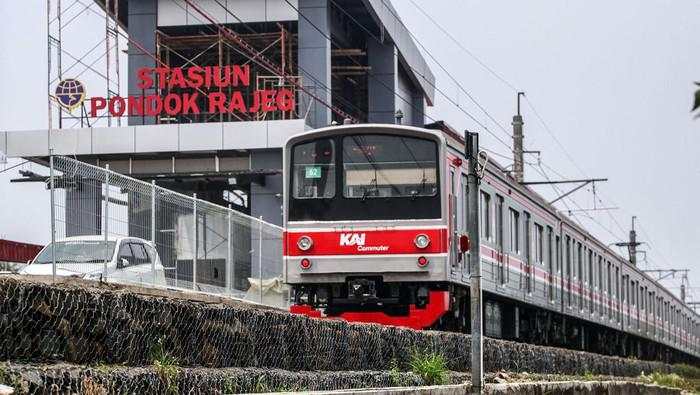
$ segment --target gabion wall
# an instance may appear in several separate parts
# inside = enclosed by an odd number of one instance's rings
[[[88,394],[92,395],[107,394],[220,394],[301,391],[330,390],[362,388],[379,388],[397,386],[417,386],[424,385],[423,381],[413,373],[405,372],[368,371],[350,372],[292,372],[275,369],[245,368],[181,368],[170,377],[164,377],[164,374],[154,367],[112,367],[96,366],[90,367],[66,364],[40,365],[26,364],[0,363],[0,382],[13,387],[18,394]],[[452,373],[447,377],[450,383],[458,384],[470,380],[467,373]]]
[[[154,349],[160,344],[162,349],[177,360],[178,366],[201,367],[248,367],[280,369],[290,371],[387,371],[393,363],[405,363],[414,351],[437,351],[444,355],[451,371],[468,371],[470,363],[470,336],[462,334],[413,330],[308,318],[242,304],[205,302],[151,295],[145,289],[141,294],[112,285],[102,285],[73,280],[63,284],[51,284],[14,276],[1,276],[0,281],[0,360],[41,362],[60,361],[78,364],[94,364],[143,366],[152,364]],[[485,339],[485,366],[488,371],[504,370],[537,373],[581,374],[585,372],[618,376],[636,376],[643,372],[668,371],[669,367],[663,363],[629,360],[581,352]]]

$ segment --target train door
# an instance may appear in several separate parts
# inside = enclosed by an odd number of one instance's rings
[[[449,217],[450,259],[450,272],[452,277],[455,277],[457,273],[459,251],[458,253],[458,218],[457,191],[458,191],[457,187],[456,168],[451,166],[450,165],[449,207]]]
[[[463,173],[461,177],[462,209],[462,218],[463,228],[462,232],[465,234],[468,234],[468,222],[467,218],[469,206],[469,200],[468,195],[469,193],[467,175]],[[461,268],[462,274],[462,282],[469,282],[470,269],[468,253],[462,256]]]
[[[532,239],[531,241],[531,231],[532,223],[531,216],[528,212],[524,212],[524,251],[523,255],[525,267],[524,269],[525,275],[525,295],[528,296],[532,295],[533,287],[533,277],[532,273],[533,269],[531,253]]]
[[[507,270],[505,270],[504,247],[503,223],[504,224],[503,218],[504,198],[497,194],[496,196],[495,219],[495,225],[496,235],[495,240],[496,244],[497,256],[498,283],[502,286],[505,286],[507,279]]]

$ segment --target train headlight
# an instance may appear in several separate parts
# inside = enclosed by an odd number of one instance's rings
[[[414,243],[418,248],[423,249],[427,248],[428,247],[430,243],[430,239],[427,235],[423,234],[418,234],[420,235],[417,235],[414,241]]]
[[[310,237],[306,236],[303,236],[298,239],[297,244],[298,248],[303,251],[308,251],[313,245],[313,241]]]

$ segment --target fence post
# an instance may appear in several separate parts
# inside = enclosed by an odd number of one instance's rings
[[[227,214],[227,252],[226,285],[226,289],[233,293],[233,285],[234,267],[232,259],[232,250],[231,246],[232,242],[232,223],[231,225],[232,217],[232,207],[229,203]]]
[[[259,218],[259,246],[258,250],[259,258],[259,267],[260,289],[260,303],[263,304],[263,284],[262,253],[262,242],[263,232],[262,228],[263,224],[263,218],[261,215]]]
[[[197,203],[197,194],[193,192],[193,219],[194,241],[193,246],[192,277],[193,289],[196,290],[197,288],[197,262],[198,240],[198,232]]]
[[[56,274],[55,244],[56,225],[55,216],[55,208],[54,185],[54,160],[53,149],[51,148],[49,149],[50,157],[50,195],[51,213],[50,211],[51,219],[51,245],[52,267],[52,279],[55,280]]]
[[[151,241],[155,250],[156,248],[156,189],[155,180],[151,180]],[[156,276],[155,261],[153,258],[151,261],[151,266],[153,281],[154,286],[156,282]]]
[[[102,277],[106,279],[107,275],[108,263],[111,258],[109,252],[109,244],[108,240],[109,230],[109,205],[110,187],[109,183],[110,175],[109,164],[106,164],[105,169],[105,206],[104,219],[105,217],[104,226],[105,255],[103,273]],[[116,249],[116,243],[115,246]]]

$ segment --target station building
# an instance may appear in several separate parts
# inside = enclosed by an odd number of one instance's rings
[[[75,155],[79,160],[111,169],[143,180],[157,180],[158,185],[223,205],[232,204],[236,209],[275,224],[282,224],[282,146],[288,137],[306,130],[346,122],[397,123],[424,126],[424,108],[434,102],[434,76],[389,0],[120,0],[115,10],[114,1],[96,0],[101,7],[109,10],[129,37],[128,58],[128,92],[122,92],[127,110],[131,102],[156,97],[178,96],[183,104],[185,95],[198,95],[191,103],[197,105],[198,113],[175,108],[155,110],[120,118],[121,126],[61,129],[32,131],[0,131],[0,150],[10,157],[22,157],[46,164],[50,149],[57,155]],[[284,106],[256,108],[254,104],[258,92],[283,92],[293,96]],[[250,105],[247,111],[211,111],[212,92],[230,102],[234,96]],[[238,67],[240,84],[191,83],[212,76],[211,71],[221,78],[226,67]],[[188,81],[171,84],[173,76],[158,75],[158,69],[179,69]],[[67,199],[98,199],[97,192],[84,189],[67,195]],[[109,107],[109,101],[92,100],[88,85],[84,105],[101,107],[102,115]],[[99,225],[79,223],[85,219],[75,218],[76,230]]]

